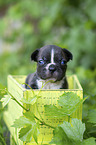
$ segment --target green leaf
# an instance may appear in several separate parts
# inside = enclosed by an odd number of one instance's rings
[[[32,105],[36,103],[37,97],[36,96],[32,98],[29,98],[28,100],[24,98],[21,99],[22,104],[23,103],[30,104]]]
[[[2,103],[2,104],[4,108],[9,102],[11,98],[11,97],[12,96],[6,95],[0,100]]]
[[[54,105],[46,105],[44,106],[45,108],[45,115],[52,118],[62,118],[62,117],[67,115],[62,108],[60,109],[58,108]]]
[[[90,137],[92,138],[89,138],[83,141],[84,142],[80,145],[96,145],[96,140],[95,142],[96,138]]]
[[[50,143],[50,144],[63,145],[81,145],[80,142],[81,141],[75,141],[72,139],[68,138],[66,134],[63,129],[59,126],[56,128],[55,129],[53,132],[53,137]]]
[[[37,137],[39,133],[38,127],[39,128],[38,124],[35,124],[33,127],[33,130],[32,134],[33,132],[33,137],[36,143],[38,143],[38,141]]]
[[[17,119],[15,120],[13,125],[11,126],[13,127],[20,128],[26,125],[33,125],[31,124],[36,123],[34,118],[34,114],[33,113],[29,111],[30,112],[25,112],[23,117],[22,115],[19,119]]]
[[[73,114],[84,101],[86,98],[85,99],[81,99],[77,94],[70,92],[72,93],[67,92],[69,93],[64,93],[60,98],[58,101],[58,105],[59,104],[57,108],[55,105],[47,105],[43,106],[45,107],[45,115],[52,118],[60,118],[65,116],[69,116],[72,115],[72,112]]]
[[[79,128],[78,129],[74,129],[73,124],[74,126],[74,123],[71,124],[67,122],[68,123],[67,128],[67,132],[65,128],[66,128],[66,123],[64,124],[63,122],[63,128],[62,125],[60,125],[56,128],[55,129],[53,132],[53,137],[50,143],[50,144],[63,145],[96,145],[95,138],[91,137],[93,138],[89,138],[85,140],[82,140],[82,136],[84,135],[82,135],[84,132],[85,125],[83,126],[81,125],[83,125],[80,120],[78,120],[72,119],[75,120],[77,122],[76,124],[75,122],[75,128]],[[80,135],[80,140],[79,138]],[[71,133],[70,131],[71,129]],[[82,131],[80,131],[81,129]],[[79,124],[78,124],[79,123],[81,123]],[[81,132],[83,133],[80,133]]]
[[[93,123],[96,125],[96,109],[92,110],[91,109],[88,113],[88,122]]]
[[[13,127],[18,128],[22,128],[19,133],[19,138],[23,141],[25,141],[30,142],[32,138],[32,135],[36,143],[38,143],[37,137],[39,133],[39,129],[38,131],[39,125],[37,121],[37,124],[34,118],[34,114],[31,112],[27,112],[23,114],[25,115],[23,116],[21,116],[18,120],[17,118],[12,126]]]
[[[28,119],[33,122],[35,121],[34,116],[34,114],[32,112],[28,111],[27,113],[26,111],[23,115]]]
[[[19,133],[19,138],[23,141],[30,142],[32,138],[32,135],[36,143],[38,143],[37,138],[37,137],[39,133],[38,129],[38,125],[36,123],[32,123],[32,125],[27,126],[21,129]]]
[[[64,131],[61,127],[57,127],[53,132],[53,137],[50,143],[51,144],[62,145],[66,144],[67,145],[71,145],[68,143],[71,143],[67,136],[66,135]]]
[[[59,101],[58,99],[58,104],[61,106],[66,106],[66,107],[70,105],[70,106],[74,106],[76,104],[80,101],[80,97],[75,93],[71,92],[67,92],[66,94],[66,92],[61,96],[60,97]]]
[[[22,98],[21,101],[22,103],[31,104],[32,105],[36,103],[37,99],[41,97],[42,96],[37,96],[37,95],[31,98],[27,98],[29,99]]]
[[[22,126],[28,125],[32,123],[31,121],[23,116],[19,117],[21,118],[15,120],[13,125],[12,126],[12,127],[19,128],[24,127]]]
[[[59,125],[64,131],[69,139],[76,141],[82,141],[83,139],[83,134],[85,130],[85,124],[82,123],[81,120],[76,119],[72,119],[71,124],[65,121],[64,120],[63,124]]]
[[[85,99],[81,99],[80,96],[79,97],[76,93],[68,92],[66,93],[64,93],[60,98],[58,101],[58,104],[62,107],[63,107],[64,112],[68,115],[70,115],[77,110],[78,107],[83,103]]]
[[[31,141],[32,137],[32,126],[31,125],[24,128],[21,129],[19,133],[19,137],[22,141],[26,141],[27,142]]]

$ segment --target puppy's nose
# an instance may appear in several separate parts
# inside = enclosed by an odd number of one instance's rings
[[[52,73],[53,72],[56,70],[56,66],[53,64],[52,63],[49,67],[49,69]]]

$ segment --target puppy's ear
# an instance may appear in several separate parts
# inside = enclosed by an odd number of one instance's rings
[[[67,58],[67,63],[68,61],[73,59],[73,56],[71,52],[64,48],[63,51],[65,54]]]
[[[35,50],[31,55],[31,60],[33,60],[37,62],[38,52],[39,54],[39,49]]]

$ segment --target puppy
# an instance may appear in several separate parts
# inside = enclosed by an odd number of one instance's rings
[[[71,52],[64,48],[63,50],[61,47],[60,47],[53,45],[48,45],[34,51],[31,55],[31,60],[37,62],[37,71],[35,73],[31,74],[28,75],[25,82],[26,83],[25,87],[26,89],[30,89],[30,86],[32,89],[63,89],[67,89],[68,87],[68,83],[66,78],[66,74],[67,64],[68,61],[73,59],[73,56]],[[42,87],[43,85],[43,88]]]

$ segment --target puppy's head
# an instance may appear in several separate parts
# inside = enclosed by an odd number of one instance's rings
[[[66,49],[61,49],[63,48],[53,45],[48,45],[46,46],[45,46],[41,48],[34,51],[31,56],[31,60],[33,60],[37,62],[37,73],[40,78],[44,80],[48,79],[51,80],[58,81],[62,80],[62,79],[65,75],[67,67],[67,63],[68,61],[73,59],[73,57],[71,53],[72,52],[70,52]]]

